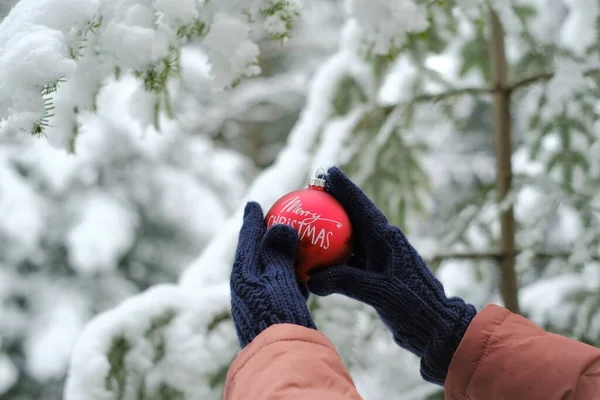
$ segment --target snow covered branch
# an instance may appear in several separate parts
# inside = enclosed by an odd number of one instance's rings
[[[508,88],[510,91],[514,91],[522,89],[534,84],[551,80],[555,76],[555,72],[547,72],[534,75],[514,82],[510,84]],[[583,71],[582,75],[587,77],[588,76],[600,75],[600,68],[590,68]]]
[[[216,398],[215,394],[220,392],[220,387],[211,382],[227,369],[236,352],[237,340],[232,324],[213,321],[213,316],[229,310],[228,284],[204,289],[201,293],[193,294],[182,291],[180,287],[172,285],[156,286],[140,295],[127,300],[113,310],[98,317],[87,326],[86,333],[77,343],[71,362],[71,372],[66,384],[65,400],[150,398],[161,399],[199,399]]]
[[[132,74],[140,80],[140,90],[153,94],[146,103],[151,122],[157,120],[156,113],[170,110],[169,85],[179,74],[180,50],[191,42],[201,47],[211,68],[207,94],[235,85],[242,78],[258,74],[258,47],[251,37],[251,33],[257,30],[264,30],[276,40],[285,40],[300,9],[295,0],[256,0],[244,3],[215,1],[207,2],[185,1],[122,2],[113,0],[80,1],[72,0],[23,0],[16,5],[0,26],[0,46],[3,54],[0,60],[0,134],[25,131],[38,135],[47,135],[51,142],[59,147],[67,148],[79,130],[78,119],[80,113],[95,109],[96,96],[107,77]]]
[[[135,102],[145,116],[140,123],[158,125],[161,114],[173,118],[171,99],[175,87],[186,83],[181,81],[181,50],[191,44],[202,51],[210,73],[206,85],[206,95],[234,86],[242,79],[260,74],[258,63],[259,51],[255,37],[257,32],[266,32],[273,40],[286,41],[301,9],[299,0],[203,1],[184,0],[141,2],[122,2],[114,0],[99,0],[83,2],[72,0],[23,0],[16,5],[0,26],[0,46],[3,52],[0,63],[0,134],[24,132],[46,136],[53,145],[75,151],[75,141],[80,129],[80,114],[95,110],[97,94],[107,78],[133,74],[141,83]],[[408,32],[420,32],[428,26],[425,9],[412,0],[394,1],[348,0],[348,10],[361,26],[361,44],[364,51],[387,54],[402,43]]]
[[[433,103],[453,98],[465,96],[477,96],[492,95],[496,92],[502,90],[507,91],[511,93],[528,87],[535,84],[549,81],[556,76],[556,72],[548,72],[533,75],[510,83],[504,89],[491,87],[470,87],[456,88],[437,93],[425,93],[417,94],[410,98],[408,105],[433,102]],[[583,76],[591,76],[600,75],[600,68],[590,68],[583,71]],[[385,115],[390,114],[397,105],[378,108]]]

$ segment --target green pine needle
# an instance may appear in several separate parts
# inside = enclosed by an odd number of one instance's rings
[[[209,29],[208,25],[204,22],[199,19],[194,19],[191,23],[181,26],[177,31],[177,36],[180,38],[188,41],[192,39],[202,38],[208,33]]]

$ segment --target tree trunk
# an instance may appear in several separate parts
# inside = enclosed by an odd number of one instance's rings
[[[496,184],[498,200],[501,204],[511,190],[512,178],[512,167],[511,163],[512,151],[510,102],[511,91],[509,85],[504,39],[504,32],[498,17],[494,11],[490,9],[490,50],[492,85],[494,90],[493,97],[493,122],[496,162]],[[515,227],[515,221],[513,207],[511,206],[501,212],[500,221],[501,225],[500,246],[500,271],[501,279],[500,290],[506,309],[519,314],[518,290],[515,266],[516,262]]]

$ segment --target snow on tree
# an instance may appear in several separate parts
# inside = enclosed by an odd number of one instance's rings
[[[132,289],[104,305],[84,308],[78,320],[83,324],[96,313],[111,307],[127,297],[155,283],[173,281],[179,272],[201,249],[207,236],[216,230],[221,208],[211,209],[209,201],[217,196],[228,214],[246,190],[245,182],[255,174],[254,168],[240,156],[230,151],[218,150],[204,138],[209,138],[220,147],[235,144],[226,131],[233,124],[243,131],[249,126],[271,126],[275,148],[287,128],[276,131],[282,113],[290,114],[285,119],[295,118],[301,108],[307,80],[323,55],[335,49],[339,20],[331,4],[319,3],[303,9],[306,19],[294,26],[294,38],[287,43],[294,51],[282,56],[283,45],[266,32],[255,32],[253,36],[262,52],[258,62],[265,76],[251,81],[244,81],[227,91],[206,92],[210,71],[201,47],[194,43],[182,50],[178,72],[185,83],[172,88],[171,108],[174,115],[157,114],[160,133],[155,126],[146,126],[143,112],[134,107],[145,94],[139,90],[143,83],[124,73],[106,79],[103,88],[97,95],[98,106],[94,112],[82,112],[78,124],[79,137],[67,149],[76,153],[77,161],[45,146],[39,139],[31,140],[13,130],[11,140],[1,144],[19,150],[18,161],[26,157],[27,167],[37,172],[22,177],[24,185],[37,186],[39,181],[27,182],[36,175],[44,175],[39,180],[46,187],[46,180],[67,180],[88,179],[86,185],[76,191],[71,186],[61,189],[61,200],[72,193],[77,207],[89,210],[87,221],[68,231],[57,232],[53,245],[40,250],[49,258],[53,252],[69,250],[68,257],[82,263],[82,268],[59,259],[61,267],[49,270],[40,285],[50,282],[66,270],[72,269],[72,278],[64,285],[100,285],[105,292],[112,285],[125,285]],[[23,338],[27,338],[33,324],[26,324],[15,330],[3,347],[12,357],[2,358],[2,393],[10,390],[7,395],[27,398],[62,398],[61,388],[64,365],[57,361],[53,375],[31,376],[27,365],[39,364],[38,369],[49,363],[24,352]],[[114,203],[112,196],[104,196],[104,189],[95,191],[96,175],[115,175],[111,168],[133,170],[131,176],[115,176],[107,183],[126,178],[119,186],[119,196],[135,202],[132,212],[123,213],[119,203],[115,212],[104,203]],[[123,225],[131,216],[134,220],[136,244],[121,257],[118,248],[109,247],[122,242],[96,240],[103,230],[111,229],[110,220]],[[23,293],[6,289],[7,311],[14,311],[19,318],[30,317],[31,313],[14,307],[14,301],[40,303],[34,289]],[[22,213],[12,213],[16,225],[5,237],[22,236],[22,240],[13,243],[15,251],[27,252],[27,228],[23,223],[27,210],[23,202]],[[274,145],[270,146],[254,159],[258,166],[272,162]],[[113,153],[108,146],[124,141],[128,144],[117,157],[101,159]],[[60,347],[61,357],[68,358],[74,340],[65,334],[64,345]],[[117,133],[112,131],[109,115],[119,115],[126,113]],[[104,275],[112,276],[115,265],[127,270],[123,277],[111,280]],[[19,269],[18,280],[25,281],[36,272]],[[61,223],[68,223],[62,210],[51,218]],[[165,200],[152,202],[143,196],[164,194]],[[16,319],[5,319],[5,326],[16,327]],[[132,229],[114,233],[131,237]],[[68,241],[72,248],[64,250],[62,240]],[[180,174],[179,167],[196,172]],[[102,118],[95,118],[102,102]],[[11,261],[6,264],[6,269],[17,268]],[[39,214],[37,209],[29,210],[34,218]],[[54,318],[45,325],[57,324],[58,318]],[[324,36],[314,37],[315,28]],[[58,166],[54,168],[46,166],[46,162]],[[187,191],[182,191],[179,185],[186,185]],[[95,295],[85,303],[94,303]],[[168,216],[154,216],[168,211]],[[296,61],[301,54],[303,64]],[[89,157],[94,161],[88,169]],[[137,193],[125,193],[133,188]],[[190,191],[189,196],[177,197]],[[7,287],[15,282],[7,280]],[[155,174],[165,176],[154,179]]]
[[[288,133],[296,121],[305,103],[306,89],[312,75],[326,57],[336,50],[338,43],[339,30],[343,21],[340,13],[341,5],[327,1],[314,1],[302,7],[302,18],[297,21],[290,33],[291,37],[283,44],[262,33],[254,36],[260,50],[260,55],[258,59],[261,75],[243,81],[228,90],[212,93],[208,96],[198,86],[188,84],[181,88],[185,95],[191,94],[195,100],[188,102],[193,118],[186,119],[184,126],[186,130],[206,133],[212,137],[217,143],[245,154],[252,159],[257,167],[261,169],[271,164],[283,146]]]
[[[132,116],[122,113],[138,86],[133,78],[108,82],[99,93],[95,113],[81,113],[81,133],[76,146],[77,156],[68,155],[65,151],[50,147],[40,139],[26,135],[7,135],[0,138],[0,244],[0,315],[2,373],[2,392],[11,397],[59,399],[73,343],[89,319],[98,313],[114,307],[127,298],[155,284],[176,280],[182,268],[198,254],[237,204],[229,200],[241,197],[247,185],[247,174],[251,164],[246,158],[230,150],[216,148],[206,137],[181,133],[176,124],[165,123],[164,131],[144,130]]]
[[[3,121],[2,132],[25,130],[37,135],[44,134],[57,146],[71,149],[79,131],[79,113],[95,108],[98,91],[107,77],[132,73],[144,83],[140,95],[139,112],[150,122],[156,123],[159,109],[170,115],[171,97],[170,84],[177,85],[176,75],[183,45],[200,40],[205,55],[210,60],[212,77],[206,87],[206,93],[235,85],[241,78],[258,74],[257,58],[260,50],[250,37],[252,30],[265,29],[274,39],[285,40],[292,23],[298,12],[298,5],[292,1],[261,0],[249,2],[227,1],[211,2],[179,1],[154,1],[150,2],[101,0],[85,2],[66,0],[44,2],[24,0],[18,3],[3,22],[0,31],[0,42],[3,49],[1,82],[0,117]],[[30,71],[26,78],[22,73],[23,67]]]
[[[256,173],[250,164],[236,153],[215,148],[208,139],[218,143],[221,127],[233,120],[241,126],[250,123],[243,118],[264,106],[295,95],[296,100],[282,104],[284,111],[297,114],[309,75],[324,51],[332,51],[332,38],[313,38],[315,24],[330,23],[328,29],[320,29],[331,37],[335,32],[335,24],[330,24],[331,6],[321,4],[305,9],[306,14],[319,16],[297,26],[294,39],[288,43],[300,49],[306,62],[293,69],[293,57],[280,57],[282,46],[278,43],[263,53],[276,60],[259,60],[261,66],[281,69],[280,74],[251,82],[243,82],[227,92],[216,92],[205,98],[210,73],[201,49],[195,44],[183,50],[179,70],[185,83],[174,88],[171,106],[176,117],[171,118],[163,112],[152,116],[159,123],[149,126],[137,103],[144,98],[143,83],[131,75],[108,76],[97,94],[95,110],[80,113],[78,137],[69,144],[69,150],[77,154],[75,158],[46,147],[43,141],[10,130],[0,145],[7,156],[6,172],[15,185],[4,193],[2,211],[12,211],[0,229],[3,238],[10,239],[10,251],[20,253],[2,263],[3,281],[2,296],[7,317],[2,320],[3,351],[0,375],[3,393],[10,397],[62,399],[62,378],[75,336],[88,319],[154,283],[174,281],[182,268],[195,256],[245,191],[247,179]],[[45,346],[53,347],[48,338],[60,338],[62,317],[73,312],[77,324],[49,351],[43,352]],[[39,308],[64,288],[71,288],[54,307]],[[33,199],[19,201],[20,187],[38,190]],[[263,125],[278,117],[277,113],[262,109]],[[48,245],[36,246],[39,240],[46,241],[51,224],[58,226]],[[260,32],[256,35],[259,46],[272,39],[268,33]],[[39,215],[42,208],[64,204],[57,212]],[[29,339],[37,327],[52,331]],[[38,288],[49,285],[57,286],[40,297]],[[37,204],[37,198],[53,196],[52,202]],[[69,305],[71,297],[86,304],[80,307]],[[268,151],[260,163],[269,163],[272,151]],[[35,263],[29,263],[29,252],[37,252]],[[42,271],[44,261],[54,267]],[[112,232],[107,241],[106,231]],[[20,323],[28,319],[33,323]]]

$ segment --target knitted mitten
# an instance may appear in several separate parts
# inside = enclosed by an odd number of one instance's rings
[[[389,327],[397,344],[421,357],[421,373],[425,380],[441,385],[444,384],[452,357],[476,312],[475,308],[458,298],[447,298],[441,285],[399,228],[390,225],[385,217],[367,197],[363,191],[354,184],[335,166],[328,171],[327,190],[342,204],[349,216],[353,227],[354,243],[354,254],[348,265],[334,267],[312,274],[307,284],[311,292],[324,296],[334,293],[340,293],[373,306],[385,324]]]
[[[294,257],[298,241],[297,232],[289,226],[277,225],[267,230],[262,210],[257,203],[249,202],[245,209],[243,226],[240,231],[238,246],[230,280],[232,317],[234,322],[241,347],[243,348],[265,329],[274,324],[285,323],[295,324],[316,329],[306,302],[309,293],[297,283],[294,270]]]

